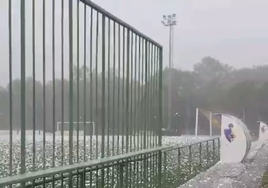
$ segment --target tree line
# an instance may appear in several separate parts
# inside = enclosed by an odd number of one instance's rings
[[[143,130],[148,129],[157,131],[159,119],[159,72],[155,71],[154,74],[147,75],[147,78],[139,79],[133,77],[127,78],[117,74],[113,68],[104,75],[90,70],[86,67],[74,67],[74,74],[72,83],[67,79],[62,79],[58,78],[49,81],[44,84],[40,81],[35,80],[31,77],[27,77],[25,86],[26,94],[25,108],[26,114],[26,128],[31,130],[34,126],[40,130],[53,131],[53,128],[56,123],[62,121],[68,122],[71,115],[73,121],[90,121],[95,122],[99,130],[101,126],[104,122],[106,128],[109,124],[109,131],[115,130],[118,132],[126,131],[125,125],[128,125],[128,131],[139,130]],[[249,68],[236,69],[229,65],[225,64],[214,58],[208,56],[203,58],[200,62],[194,65],[193,70],[189,71],[165,68],[162,73],[163,77],[162,94],[162,111],[163,127],[167,129],[168,121],[172,122],[170,129],[180,130],[183,132],[193,133],[195,121],[195,109],[198,107],[209,111],[230,113],[241,118],[245,113],[245,121],[251,130],[258,129],[255,125],[256,120],[268,121],[268,103],[267,99],[268,93],[268,65],[256,66]],[[13,129],[20,129],[21,125],[21,80],[15,79],[6,86],[0,87],[0,129],[8,129],[12,123]],[[168,101],[171,97],[171,114],[167,114]],[[168,86],[171,85],[171,94],[168,96]],[[12,99],[12,110],[10,110],[10,99]],[[104,82],[106,87],[101,87]],[[70,86],[73,88],[70,94]],[[202,127],[208,131],[208,127]],[[105,103],[101,103],[104,99]],[[104,121],[102,117],[106,117]]]
[[[113,132],[113,134],[126,134],[126,131],[133,132],[138,129],[143,130],[154,130],[156,126],[156,119],[158,111],[156,105],[158,104],[157,93],[159,80],[158,73],[152,74],[141,75],[141,73],[134,74],[134,69],[130,70],[129,76],[125,73],[118,73],[112,67],[103,74],[83,66],[80,67],[74,66],[72,82],[66,78],[58,78],[45,82],[35,80],[31,77],[26,78],[25,89],[26,98],[25,103],[25,107],[21,107],[21,79],[16,79],[4,87],[0,87],[0,130],[9,130],[11,125],[13,130],[20,130],[21,126],[21,111],[25,109],[26,115],[26,129],[44,130],[50,132],[57,131],[57,123],[68,122],[63,125],[68,127],[71,121],[76,125],[80,125],[80,130],[83,129],[83,122],[94,122],[98,131],[102,131],[103,124],[105,127],[105,131]]]
[[[184,132],[194,132],[195,118],[195,110],[197,107],[206,110],[216,112],[223,112],[232,114],[244,120],[250,130],[257,130],[256,121],[260,120],[266,122],[268,121],[268,74],[268,65],[256,66],[249,68],[236,69],[229,65],[225,64],[214,58],[208,56],[203,58],[200,62],[195,64],[192,71],[184,71],[176,69],[171,70],[167,69],[164,70],[164,80],[168,80],[167,77],[171,75],[172,95],[172,114],[180,113],[180,115],[176,122],[172,125],[179,128]],[[208,134],[208,126],[203,124],[203,128]],[[163,116],[167,118],[174,118],[167,115]],[[167,101],[167,93],[164,101]],[[178,120],[180,125],[177,124]]]

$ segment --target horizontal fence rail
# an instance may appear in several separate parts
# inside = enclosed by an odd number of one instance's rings
[[[50,170],[39,171],[29,174],[21,175],[10,177],[0,179],[0,187],[11,186],[22,187],[20,184],[22,183],[24,187],[70,187],[69,181],[72,180],[73,184],[72,187],[77,187],[81,188],[85,187],[100,188],[108,187],[125,188],[147,187],[156,188],[169,188],[176,187],[184,183],[199,173],[207,169],[215,164],[219,161],[219,138],[212,139],[180,147],[159,147],[131,153],[108,157],[100,160],[96,160],[54,168],[52,173]],[[101,175],[101,171],[104,171],[104,176]]]
[[[86,165],[82,168],[56,173],[60,166],[63,170],[67,165],[83,164],[113,156],[144,150],[161,146],[162,108],[162,46],[89,0],[11,0],[5,1],[6,8],[1,9],[8,19],[2,22],[6,27],[1,31],[6,37],[0,41],[0,45],[8,47],[2,53],[2,59],[5,64],[1,64],[0,97],[0,179],[13,178],[20,174],[21,187],[55,186],[72,187],[86,186],[99,187],[106,185],[118,185],[127,180],[123,179],[146,167],[143,160],[157,161],[157,156],[155,152],[113,161],[107,160],[105,164],[97,165]],[[45,175],[34,177],[40,170],[44,171]],[[132,184],[137,184],[138,179],[133,180]]]

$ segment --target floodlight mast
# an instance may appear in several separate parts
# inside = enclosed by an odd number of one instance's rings
[[[173,35],[173,27],[177,24],[176,17],[176,13],[169,15],[163,15],[163,20],[161,21],[162,23],[165,27],[169,27],[169,69],[171,70],[173,67]],[[168,113],[168,128],[171,128],[171,122],[170,118],[172,118],[171,107],[171,85],[172,87],[171,80],[171,75],[169,75],[168,78]]]

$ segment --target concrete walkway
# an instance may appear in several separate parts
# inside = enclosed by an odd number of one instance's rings
[[[245,163],[241,164],[242,163],[230,164],[223,164],[219,163],[205,172],[200,174],[185,184],[178,188],[260,188],[260,185],[263,172],[265,171],[268,164],[268,143],[260,142],[257,141],[252,143],[251,149],[246,159]]]

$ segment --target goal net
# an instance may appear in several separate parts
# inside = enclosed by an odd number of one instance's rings
[[[77,132],[77,131],[82,134],[89,135],[94,135],[96,133],[95,124],[94,122],[73,122],[73,132]],[[69,132],[70,128],[70,122],[57,122],[57,132],[61,132],[63,131],[64,133]]]

